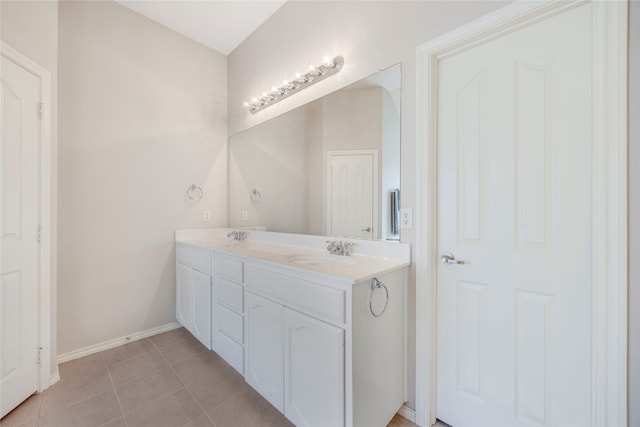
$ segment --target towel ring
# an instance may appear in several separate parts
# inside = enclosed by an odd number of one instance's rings
[[[376,278],[371,278],[371,290],[369,300],[369,306],[371,314],[376,318],[381,316],[386,310],[388,305],[389,297],[389,292],[387,287],[381,282]],[[386,295],[386,299],[384,307],[381,312],[375,313],[372,306],[372,300],[375,289],[384,288]]]
[[[202,188],[194,184],[193,184],[186,190],[186,194],[189,199],[194,201],[201,200],[204,194]]]
[[[258,190],[254,189],[250,192],[249,196],[250,200],[255,203],[256,203],[260,202],[261,198],[261,194]]]

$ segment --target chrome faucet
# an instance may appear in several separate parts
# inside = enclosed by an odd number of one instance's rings
[[[232,231],[227,234],[227,237],[231,237],[234,239],[232,240],[242,241],[246,239],[247,233],[244,231]]]
[[[351,242],[347,242],[339,241],[340,242],[332,241],[326,241],[327,245],[327,249],[330,254],[346,256],[350,256],[353,245],[355,244]]]

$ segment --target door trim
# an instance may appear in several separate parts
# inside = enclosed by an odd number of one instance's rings
[[[351,155],[373,155],[373,170],[372,178],[373,182],[372,213],[372,226],[374,227],[372,240],[379,239],[381,226],[379,222],[379,212],[380,208],[379,201],[379,190],[380,186],[379,179],[379,169],[378,150],[372,149],[365,149],[363,150],[334,150],[326,152],[326,166],[325,170],[326,176],[325,182],[326,188],[326,206],[325,210],[326,220],[326,234],[331,236],[332,224],[332,220],[331,216],[332,210],[332,186],[331,182],[332,178],[331,165],[331,161],[332,157]]]
[[[43,116],[40,122],[40,179],[39,183],[40,199],[39,221],[42,231],[39,249],[38,295],[38,311],[39,315],[38,324],[38,336],[40,351],[40,362],[38,378],[38,391],[42,392],[60,378],[56,367],[53,373],[51,367],[51,344],[52,330],[54,326],[51,307],[52,295],[52,239],[51,226],[52,222],[51,195],[51,157],[52,153],[51,140],[51,73],[44,68],[3,41],[0,41],[0,55],[16,64],[39,78],[40,84],[40,98],[43,105]]]
[[[592,425],[609,426],[627,426],[627,298],[628,284],[627,157],[627,62],[628,1],[616,2],[593,1],[593,87],[592,154],[593,160],[592,195],[592,236],[593,318],[592,331]],[[518,1],[417,47],[417,149],[416,300],[416,421],[421,426],[431,426],[436,421],[436,398],[437,240],[437,62],[451,55],[536,22],[585,4],[585,1],[567,3],[546,0],[542,2]]]

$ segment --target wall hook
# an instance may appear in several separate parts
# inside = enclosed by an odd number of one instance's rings
[[[202,188],[194,184],[192,184],[186,191],[186,196],[191,200],[198,201],[196,200],[201,200],[204,194]]]
[[[261,198],[262,197],[260,192],[258,190],[254,189],[250,192],[249,196],[251,201],[255,203],[256,203],[260,202]]]

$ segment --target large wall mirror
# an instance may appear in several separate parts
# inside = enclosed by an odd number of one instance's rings
[[[397,64],[349,86],[231,137],[229,155],[229,227],[255,227],[278,232],[368,239],[399,240],[400,156],[400,115],[401,65]]]

